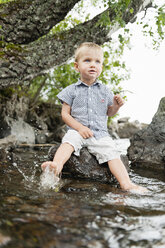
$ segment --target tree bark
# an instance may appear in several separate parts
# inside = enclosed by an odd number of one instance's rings
[[[36,40],[49,32],[51,28],[64,19],[67,14],[74,6],[80,0],[68,0],[70,1],[62,0],[18,0],[0,5],[0,23],[1,27],[0,32],[0,37],[3,37],[3,41],[10,42],[17,44],[27,44],[31,42]]]
[[[3,14],[2,10],[5,10],[3,18],[0,18],[3,34],[1,33],[3,37],[0,50],[0,89],[3,88],[18,84],[22,84],[50,69],[65,62],[72,57],[75,49],[77,45],[85,41],[90,41],[98,43],[100,45],[110,40],[113,32],[119,27],[113,21],[115,17],[115,13],[112,8],[107,10],[111,21],[111,25],[105,26],[100,23],[100,19],[105,12],[84,23],[78,25],[71,29],[54,35],[50,33],[44,36],[43,35],[49,32],[52,26],[63,19],[77,1],[72,0],[68,1],[62,0],[61,1],[55,0],[39,0],[41,1],[33,0],[30,1],[31,4],[28,8],[29,0],[22,0],[18,2],[16,11],[13,11],[14,7],[9,4],[0,10],[2,15]],[[132,0],[128,8],[124,10],[122,18],[127,23],[134,20],[138,12],[148,7],[151,1],[141,0]],[[4,27],[8,24],[6,14],[8,12],[8,19],[11,12],[12,20],[9,26],[13,27],[13,35],[8,31],[4,31]],[[21,34],[21,23],[25,23],[26,23]],[[18,16],[18,12],[21,13],[18,20],[14,22]],[[42,9],[46,9],[46,5],[48,13],[45,11],[41,12]],[[134,9],[133,13],[129,11],[132,7]],[[32,11],[33,15],[30,17],[29,11]],[[62,13],[62,18],[60,15],[60,10]],[[14,43],[16,44],[9,43],[9,41]],[[52,10],[48,11],[50,7]]]

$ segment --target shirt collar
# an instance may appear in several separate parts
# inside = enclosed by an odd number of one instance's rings
[[[82,84],[89,87],[89,85],[86,84],[79,79],[76,84],[75,82],[75,85],[81,85]],[[103,84],[101,82],[96,79],[96,80],[91,86],[94,85],[99,84],[97,85]]]

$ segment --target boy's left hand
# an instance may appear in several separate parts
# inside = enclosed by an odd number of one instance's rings
[[[115,106],[121,107],[124,103],[124,101],[122,97],[118,94],[116,96],[115,94],[113,101]]]

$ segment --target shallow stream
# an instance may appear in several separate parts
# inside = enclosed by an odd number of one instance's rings
[[[165,175],[161,172],[157,172],[143,169],[130,170],[130,176],[134,182],[147,187],[150,191],[142,195],[124,192],[118,188],[115,184],[111,185],[94,182],[67,179],[63,179],[60,191],[58,188],[46,190],[42,188],[40,176],[41,173],[40,164],[47,159],[47,149],[42,149],[38,150],[21,148],[16,150],[16,162],[9,164],[0,164],[0,247],[15,248],[80,248],[139,248],[143,247],[148,248],[165,248]]]

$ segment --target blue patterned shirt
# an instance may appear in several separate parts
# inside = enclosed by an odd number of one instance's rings
[[[64,102],[71,106],[71,116],[79,122],[85,126],[86,126],[92,130],[96,139],[102,138],[103,137],[109,135],[107,129],[107,114],[108,106],[112,105],[113,103],[113,94],[106,85],[102,84],[101,82],[97,81],[93,84],[90,86],[84,83],[80,80],[76,83],[68,86],[61,91],[57,96],[63,104],[63,102]],[[67,127],[71,130],[73,128]]]

